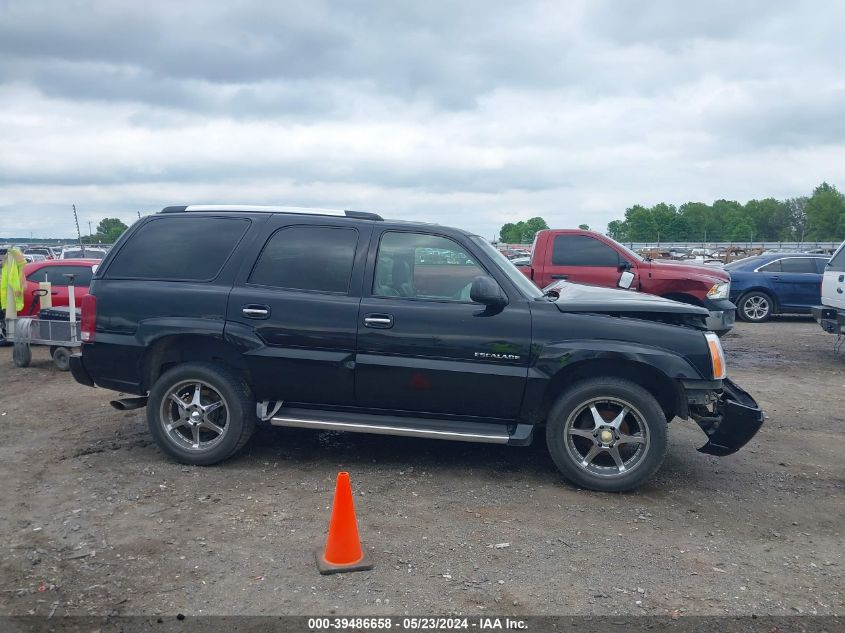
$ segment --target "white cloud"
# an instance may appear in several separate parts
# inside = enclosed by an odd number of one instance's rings
[[[238,12],[206,4],[145,3],[143,12],[110,3],[90,3],[86,10],[59,3],[10,2],[0,6],[0,235],[70,236],[74,232],[70,204],[77,203],[83,226],[109,215],[128,220],[170,204],[210,202],[278,203],[378,210],[387,216],[455,224],[492,237],[502,223],[541,214],[554,227],[586,223],[600,229],[634,203],[802,195],[824,179],[839,185],[845,156],[845,84],[838,67],[845,48],[833,25],[841,23],[845,8],[836,3],[718,3],[700,11],[675,3],[465,4],[383,5],[377,9],[327,4],[244,5]]]

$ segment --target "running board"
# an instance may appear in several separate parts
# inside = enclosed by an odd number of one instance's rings
[[[469,442],[521,445],[530,445],[534,425],[526,424],[509,425],[492,423],[458,422],[449,420],[416,418],[384,415],[371,415],[356,413],[343,413],[318,410],[289,408],[283,409],[269,420],[273,426],[303,428],[401,436],[406,436]]]

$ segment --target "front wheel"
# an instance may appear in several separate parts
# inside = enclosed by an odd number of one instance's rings
[[[179,462],[194,465],[212,465],[228,459],[244,446],[251,436],[255,426],[255,401],[250,389],[239,375],[224,366],[196,362],[180,365],[167,371],[156,381],[148,396],[147,417],[149,429],[159,447]]]
[[[642,387],[625,379],[607,377],[590,379],[577,383],[560,397],[551,410],[546,425],[547,445],[554,462],[563,475],[575,484],[588,489],[611,492],[631,490],[640,486],[658,470],[667,452],[667,424],[665,414],[656,399]]]
[[[762,292],[750,292],[740,297],[738,308],[738,314],[742,320],[749,322],[761,323],[769,320],[773,312],[773,302],[770,296]]]

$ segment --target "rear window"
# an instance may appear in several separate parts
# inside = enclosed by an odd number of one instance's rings
[[[44,266],[26,276],[28,281],[37,283],[46,281],[52,284],[52,286],[59,286],[63,287],[69,285],[69,280],[65,275],[75,275],[74,280],[74,286],[85,287],[89,286],[92,278],[92,270],[91,266]]]
[[[273,234],[262,251],[249,278],[251,284],[288,289],[344,294],[348,293],[358,238],[357,229],[319,226],[293,226],[281,229]]]
[[[109,278],[146,279],[182,281],[210,281],[216,277],[249,226],[249,220],[242,218],[194,217],[171,217],[152,220],[140,227],[119,250],[104,275]]]
[[[581,235],[569,235],[563,234],[555,236],[553,246],[552,264],[558,266],[618,267],[620,261],[618,253],[606,244],[592,237]]]

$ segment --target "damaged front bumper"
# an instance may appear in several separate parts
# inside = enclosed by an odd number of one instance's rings
[[[757,433],[764,421],[764,414],[752,397],[729,379],[724,379],[721,391],[709,406],[699,405],[690,407],[690,415],[707,435],[710,440],[698,450],[703,453],[719,456],[729,455],[739,450]]]

